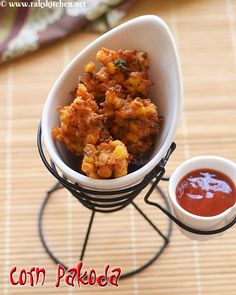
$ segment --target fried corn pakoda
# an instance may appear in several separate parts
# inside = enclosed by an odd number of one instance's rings
[[[142,159],[151,149],[153,145],[155,136],[159,134],[160,122],[156,107],[149,98],[149,89],[152,83],[149,79],[148,73],[149,63],[147,53],[141,51],[119,50],[116,51],[103,48],[96,54],[96,61],[101,65],[97,70],[94,63],[90,61],[85,67],[84,75],[79,80],[79,84],[77,90],[73,92],[73,102],[68,106],[57,108],[60,113],[60,125],[52,129],[52,135],[55,140],[65,144],[67,148],[78,156],[83,157],[81,170],[88,176],[92,178],[101,179],[114,178],[123,176],[128,173],[128,164],[137,159]]]
[[[115,86],[110,88],[106,91],[105,95],[104,102],[100,104],[100,108],[99,110],[100,114],[103,114],[107,122],[106,123],[107,125],[111,125],[113,124],[113,120],[115,116],[115,112],[120,110],[126,103],[127,102],[132,100],[131,96],[126,96],[126,95],[121,85],[117,85]]]
[[[77,97],[69,106],[61,107],[56,108],[60,113],[60,126],[52,128],[52,134],[53,138],[60,142],[64,143],[68,149],[79,156],[83,155],[83,149],[86,144],[96,144],[101,142],[107,139],[110,135],[103,123],[103,116],[98,114],[98,107],[92,95],[88,92],[86,88],[83,84],[79,84],[77,91]]]
[[[153,146],[154,141],[153,136],[159,133],[160,124],[160,120],[158,117],[156,106],[148,99],[135,98],[134,100],[125,102],[121,109],[115,112],[114,124],[112,124],[111,133],[113,137],[118,139],[122,141],[126,146],[129,152],[134,159],[138,159],[142,158],[145,153],[149,151]]]
[[[124,100],[124,92],[121,86],[118,85],[110,88],[106,93],[105,100],[101,105],[100,113],[104,115],[107,120],[106,126],[107,124],[113,137],[122,141],[126,146],[132,158],[139,159],[153,146],[153,136],[159,134],[160,123],[160,119],[159,119],[156,106],[148,99],[143,99],[137,98],[133,99],[129,96]]]
[[[149,63],[147,53],[141,51],[119,50],[115,51],[103,48],[96,54],[96,61],[102,64],[101,68],[96,72],[94,63],[90,62],[85,66],[84,83],[90,92],[94,95],[95,99],[100,100],[104,97],[106,91],[111,87],[118,85],[122,85],[127,93],[128,94],[135,98],[135,97],[139,96],[143,97],[147,96],[150,87],[152,83],[149,79],[148,73]]]
[[[113,140],[115,141],[109,140],[111,141],[101,143],[101,144],[96,146],[91,144],[86,144],[84,151],[84,156],[82,164],[82,171],[87,175],[92,178],[102,178],[102,179],[114,177],[120,177],[126,175],[128,170],[128,164],[127,160],[129,156],[126,146],[122,142],[118,140]]]

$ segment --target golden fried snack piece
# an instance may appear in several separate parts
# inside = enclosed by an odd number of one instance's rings
[[[129,153],[136,159],[140,159],[152,146],[154,141],[153,136],[159,134],[160,123],[160,119],[158,115],[156,106],[148,99],[143,99],[137,98],[133,100],[128,100],[124,101],[124,105],[120,109],[115,111],[114,120],[111,129],[111,133],[113,137],[118,139],[122,141],[127,148]]]
[[[91,144],[86,144],[84,151],[84,156],[82,164],[82,171],[88,176],[92,178],[101,179],[111,178],[115,177],[115,178],[127,175],[128,171],[128,159],[129,155],[127,150],[125,146],[121,141],[117,140],[111,140],[102,143],[96,146]]]
[[[114,119],[115,113],[115,111],[120,110],[126,103],[126,101],[130,101],[132,100],[128,95],[127,97],[124,91],[124,90],[121,85],[116,85],[115,87],[111,87],[107,90],[105,94],[105,98],[104,102],[100,104],[100,111],[99,109],[100,114],[103,114],[105,119],[106,119],[106,125],[108,126],[112,124],[113,124],[112,119]]]
[[[103,48],[99,50],[96,56],[96,60],[104,66],[109,68],[109,72],[113,74],[114,72],[115,67],[119,66],[121,71],[122,69],[124,73],[126,69],[130,72],[143,71],[147,71],[149,66],[149,62],[147,53],[146,52],[134,50],[135,51],[127,50],[120,50],[114,51],[109,49]]]
[[[103,116],[97,113],[98,109],[97,105],[92,95],[88,92],[86,88],[83,84],[79,84],[77,91],[77,97],[69,106],[61,107],[56,108],[60,113],[60,126],[52,128],[52,135],[54,139],[66,145],[68,149],[79,156],[83,154],[83,149],[86,144],[96,144],[101,142],[106,139],[110,136],[108,130],[104,127],[103,120]]]
[[[147,72],[143,72],[145,71],[141,72],[131,72],[125,84],[125,88],[126,88],[128,94],[135,98],[141,95],[143,97],[148,97],[148,94],[151,83],[149,79],[148,80],[148,76]]]
[[[110,131],[113,137],[118,139],[125,143],[129,152],[133,158],[141,158],[145,152],[149,150],[153,143],[153,135],[158,134],[159,130],[160,119],[158,117],[156,106],[148,99],[143,99],[137,98],[133,100],[129,95],[126,97],[121,86],[118,85],[110,88],[106,93],[104,102],[100,104],[100,113],[104,115],[106,125]]]
[[[148,72],[149,62],[148,58],[147,53],[141,51],[119,50],[115,51],[104,48],[97,52],[96,61],[102,64],[101,68],[96,72],[94,63],[90,62],[85,66],[85,72],[84,76],[83,81],[86,86],[96,99],[103,99],[107,90],[111,87],[118,85],[122,85],[126,93],[126,95],[130,94],[134,98],[138,96],[147,97],[150,87],[152,83],[149,79]]]

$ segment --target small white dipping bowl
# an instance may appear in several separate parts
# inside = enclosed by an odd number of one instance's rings
[[[202,230],[214,230],[222,227],[226,225],[233,220],[236,215],[236,204],[232,207],[221,213],[215,216],[209,217],[203,217],[192,214],[187,211],[181,207],[177,201],[176,196],[176,188],[181,179],[189,173],[189,172],[200,169],[212,169],[221,172],[227,176],[236,184],[236,164],[233,162],[224,158],[215,156],[200,156],[191,159],[183,163],[175,170],[170,179],[168,189],[169,197],[173,208],[174,214],[180,221],[186,225],[195,229]],[[206,240],[211,239],[222,234],[218,234],[205,236],[206,235],[199,235],[191,233],[180,228],[181,232],[188,237],[195,240]]]
[[[52,160],[68,179],[86,188],[98,190],[102,191],[107,190],[118,190],[135,184],[141,181],[158,163],[167,151],[174,137],[181,110],[182,92],[182,85],[179,62],[178,56],[174,40],[169,29],[164,21],[156,16],[149,15],[139,17],[125,23],[106,33],[94,41],[78,54],[68,65],[61,74],[50,91],[43,110],[42,121],[42,132],[44,141],[48,154]],[[150,79],[155,83],[152,87],[150,97],[154,103],[158,106],[158,113],[164,117],[161,133],[156,143],[153,153],[149,162],[138,170],[120,178],[105,180],[92,179],[80,173],[75,170],[76,158],[73,158],[63,145],[53,140],[51,134],[52,127],[59,125],[59,115],[56,111],[57,105],[64,106],[71,102],[70,96],[70,92],[75,89],[78,84],[78,77],[83,73],[85,64],[90,61],[95,61],[96,53],[103,47],[115,50],[119,49],[142,50],[148,53],[150,60]]]

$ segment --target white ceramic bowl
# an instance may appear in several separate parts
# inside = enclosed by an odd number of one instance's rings
[[[44,107],[42,118],[42,132],[45,145],[50,157],[68,179],[81,185],[87,188],[102,190],[111,190],[124,188],[135,184],[139,182],[144,178],[146,174],[152,170],[165,154],[171,143],[174,137],[181,109],[182,93],[182,86],[179,62],[178,56],[174,40],[169,29],[163,20],[156,16],[148,15],[136,18],[121,25],[103,35],[94,41],[78,54],[68,65],[61,74],[52,88],[49,94]],[[59,124],[59,115],[56,111],[56,107],[59,105],[63,106],[69,103],[69,93],[77,86],[78,80],[78,76],[83,72],[85,64],[90,60],[95,61],[96,52],[102,47],[106,47],[110,49],[137,49],[147,51],[150,59],[150,76],[154,84],[151,91],[151,97],[153,101],[158,107],[158,111],[164,118],[161,134],[156,144],[154,152],[151,159],[146,165],[134,172],[120,178],[108,180],[97,180],[89,178],[77,172],[73,169],[73,165],[77,160],[71,159],[68,153],[64,147],[53,140],[51,136],[51,128]]]
[[[221,213],[215,216],[209,217],[203,217],[192,214],[187,211],[180,206],[176,199],[176,188],[180,180],[191,171],[205,168],[219,171],[227,175],[236,185],[236,164],[229,160],[220,157],[214,156],[200,156],[191,159],[183,163],[175,170],[170,179],[168,188],[169,196],[174,212],[175,216],[183,223],[193,228],[200,230],[212,230],[220,228],[228,224],[236,215],[236,204],[232,207]],[[192,239],[199,240],[207,240],[219,236],[220,234],[206,236],[194,234],[186,231],[180,228],[181,232],[188,237]]]

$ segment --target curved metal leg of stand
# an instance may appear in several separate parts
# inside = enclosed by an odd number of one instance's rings
[[[65,269],[69,268],[57,258],[50,249],[45,239],[42,224],[44,211],[49,200],[51,195],[56,191],[62,188],[62,185],[58,182],[52,187],[52,189],[47,192],[46,196],[43,201],[40,208],[38,218],[38,228],[40,239],[44,248],[46,252],[55,263],[59,264],[65,268]]]
[[[80,262],[81,261],[83,260],[86,248],[90,233],[92,225],[94,219],[95,211],[92,211],[91,217],[89,223],[85,239],[82,250],[80,258]]]
[[[159,235],[163,238],[166,243],[170,242],[169,241],[169,237],[166,237],[156,226],[147,216],[133,201],[132,203],[135,208],[143,217],[154,229],[155,230],[159,233]]]
[[[167,233],[163,234],[158,228],[148,217],[137,205],[137,204],[132,201],[131,203],[137,211],[163,239],[163,243],[160,247],[155,255],[141,266],[136,269],[126,273],[121,276],[121,279],[129,277],[136,274],[140,272],[152,264],[163,252],[167,246],[172,232],[172,221],[168,219],[168,226]],[[42,225],[43,215],[47,204],[52,194],[60,189],[64,187],[58,182],[53,186],[51,190],[48,191],[45,198],[42,203],[39,213],[38,220],[38,225],[39,235],[44,248],[47,253],[54,262],[61,265],[66,269],[69,268],[57,258],[49,247],[45,239]],[[86,248],[91,230],[92,224],[94,220],[95,212],[93,209],[92,211],[90,219],[85,238],[83,246],[81,253],[80,260],[81,262],[83,259],[85,254]],[[157,189],[163,199],[168,210],[170,211],[171,209],[167,199],[164,193]]]

